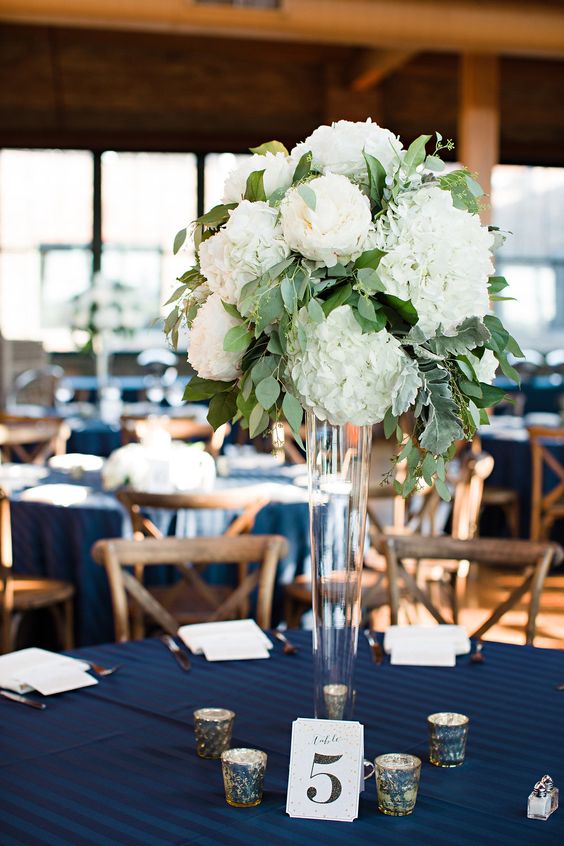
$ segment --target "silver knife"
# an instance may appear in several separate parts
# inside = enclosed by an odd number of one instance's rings
[[[0,696],[6,699],[32,707],[39,710],[43,710],[46,708],[46,704],[30,698],[21,695],[13,692],[9,692],[4,690],[0,690]]]
[[[365,629],[364,632],[366,638],[370,646],[372,654],[373,660],[376,664],[382,664],[384,657],[383,649],[381,645],[373,636],[369,629]]]
[[[161,642],[166,646],[176,659],[181,668],[185,671],[190,671],[190,660],[186,652],[179,647],[173,638],[170,635],[166,634],[160,637]]]

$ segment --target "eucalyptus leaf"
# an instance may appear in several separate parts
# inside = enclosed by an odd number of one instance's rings
[[[286,311],[290,314],[294,314],[297,308],[297,300],[295,288],[293,281],[289,277],[285,277],[281,283],[280,289],[282,298]]]
[[[258,401],[267,412],[274,404],[280,394],[280,384],[273,376],[269,376],[257,384],[255,390],[256,397]]]
[[[255,385],[274,374],[278,368],[279,360],[277,357],[271,355],[260,358],[253,366],[251,370],[251,374],[252,380]]]
[[[385,439],[389,439],[394,432],[397,425],[397,417],[393,413],[391,407],[387,411],[385,415],[383,423]]]
[[[189,402],[195,402],[207,399],[219,393],[229,391],[233,386],[235,382],[223,382],[214,380],[204,379],[194,374],[187,384],[183,396],[183,400]]]
[[[303,410],[301,405],[297,399],[290,393],[286,391],[282,404],[282,411],[294,434],[299,436],[299,432],[303,418]]]
[[[274,330],[271,334],[268,343],[267,348],[268,352],[272,353],[275,355],[282,355],[284,352],[280,341],[280,337],[278,332]]]
[[[239,312],[235,306],[222,300],[222,304],[226,312],[237,319],[241,320],[241,316]]]
[[[359,314],[369,321],[376,321],[376,314],[374,306],[371,300],[365,297],[361,296],[358,302],[358,308]]]
[[[300,159],[295,169],[292,184],[294,185],[305,179],[311,173],[312,159],[312,152],[306,152]]]
[[[284,312],[284,304],[280,287],[275,285],[259,298],[258,313],[256,321],[256,330],[259,335],[268,326],[278,321]]]
[[[183,284],[177,287],[173,293],[169,298],[164,304],[165,306],[171,304],[181,298],[186,291],[190,289],[190,286],[186,284]]]
[[[264,170],[260,171],[255,171],[249,174],[246,184],[246,188],[244,198],[252,202],[261,201],[266,201],[266,195],[264,187]]]
[[[322,305],[322,308],[326,318],[331,312],[338,307],[344,304],[352,292],[352,284],[347,283],[334,291]]]
[[[269,153],[275,154],[282,153],[287,156],[290,154],[284,144],[276,140],[271,140],[273,141],[266,142],[256,147],[249,148],[251,153],[262,155]]]
[[[480,408],[487,408],[494,405],[502,400],[506,395],[505,389],[484,383],[480,383],[480,386],[482,395],[480,399],[475,399],[475,404]]]
[[[207,417],[208,421],[215,431],[221,425],[232,419],[237,410],[237,400],[236,391],[232,390],[217,394],[211,398],[209,405]]]
[[[435,482],[435,488],[441,499],[447,502],[451,501],[451,494],[446,482],[436,477]]]
[[[253,337],[251,332],[249,332],[245,324],[241,324],[232,328],[226,333],[223,344],[223,349],[228,352],[241,352],[247,349]]]
[[[420,165],[424,162],[426,156],[425,149],[426,145],[432,136],[428,135],[421,135],[413,141],[406,152],[402,162],[401,168],[405,171],[407,176],[410,176],[416,169]]]
[[[363,152],[364,158],[367,165],[369,184],[369,194],[370,198],[378,210],[382,207],[382,198],[385,186],[386,177],[386,173],[385,169],[379,160],[370,154]]]
[[[433,155],[427,155],[425,159],[424,164],[425,168],[435,172],[440,172],[444,170],[445,166],[444,162],[437,156]]]
[[[313,297],[309,302],[307,307],[309,315],[315,323],[321,323],[325,318],[325,316],[322,308],[318,301]]]
[[[173,252],[175,256],[177,254],[184,244],[187,236],[187,230],[188,229],[184,228],[179,230],[176,235],[174,239],[173,248]]]
[[[308,207],[314,212],[316,208],[317,199],[314,191],[309,185],[304,183],[298,186],[297,189],[298,192]]]
[[[257,403],[251,412],[249,419],[249,434],[252,439],[261,433],[267,428],[269,421],[269,417],[267,413],[261,405]]]
[[[237,206],[236,202],[228,204],[220,204],[215,206],[211,210],[197,218],[195,222],[198,224],[213,228],[217,228],[223,223],[227,221],[229,217],[229,212]]]
[[[375,270],[378,268],[381,258],[386,255],[385,251],[375,248],[363,252],[356,260],[354,263],[354,268],[357,269],[365,268],[369,267]]]

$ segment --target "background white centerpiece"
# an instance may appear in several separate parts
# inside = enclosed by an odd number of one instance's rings
[[[504,392],[491,384],[498,365],[507,377],[518,380],[507,354],[521,355],[519,347],[489,307],[508,283],[493,274],[494,227],[483,226],[478,215],[481,188],[466,169],[445,173],[439,152],[453,147],[437,133],[433,152],[426,153],[431,136],[421,135],[406,150],[394,134],[369,120],[321,126],[290,152],[277,141],[265,143],[227,177],[223,202],[194,222],[197,263],[179,278],[165,327],[174,344],[183,323],[192,329],[188,357],[197,374],[186,388],[186,400],[210,399],[208,419],[216,427],[229,419],[240,420],[253,437],[268,429],[270,419],[286,418],[299,442],[304,408],[334,426],[348,422],[365,426],[384,421],[385,437],[397,437],[408,466],[407,479],[396,487],[403,496],[412,492],[422,476],[446,498],[445,462],[453,453],[456,440],[473,436],[478,425],[489,421],[485,409],[504,397]],[[399,416],[410,410],[414,425],[407,440],[398,425]],[[180,251],[188,234],[187,227],[176,235],[174,250]]]

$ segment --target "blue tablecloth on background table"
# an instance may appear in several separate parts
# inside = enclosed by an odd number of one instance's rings
[[[99,474],[87,472],[79,483],[92,488],[92,495],[83,503],[67,507],[19,500],[17,495],[11,497],[14,572],[29,575],[41,575],[71,581],[76,587],[75,608],[76,643],[81,646],[113,640],[113,618],[105,571],[93,561],[90,552],[92,545],[99,539],[123,536],[129,529],[129,520],[113,494],[101,492]],[[254,534],[282,534],[288,539],[289,551],[279,565],[272,615],[277,623],[282,614],[282,585],[291,582],[298,573],[309,572],[310,562],[308,510],[306,502],[272,502],[258,513],[254,529]],[[187,512],[181,533],[186,536],[221,535],[239,512],[216,509]],[[226,479],[217,478],[216,488],[237,487],[265,483],[292,484],[292,475],[258,472],[235,472]],[[72,479],[63,473],[51,471],[41,484],[72,483]]]
[[[78,453],[95,455],[103,457],[107,457],[115,450],[122,446],[120,426],[118,422],[114,424],[104,422],[98,418],[82,419],[74,419],[69,421],[71,432],[66,449],[67,453]]]
[[[498,377],[494,383],[510,394],[521,393],[525,399],[524,414],[535,413],[559,413],[564,399],[564,380],[562,376],[555,375],[551,376],[539,376],[524,382],[519,386],[504,377]]]
[[[359,818],[350,824],[291,819],[285,813],[291,725],[295,718],[312,716],[312,666],[308,632],[290,633],[301,649],[296,656],[284,656],[278,643],[268,661],[211,663],[194,656],[190,674],[185,674],[158,640],[83,649],[84,656],[107,665],[121,663],[121,670],[93,687],[49,698],[47,710],[39,712],[8,702],[0,702],[4,727],[0,765],[0,841],[3,846],[221,846],[343,846],[561,846],[564,841],[564,807],[544,822],[526,819],[526,801],[534,783],[547,772],[562,789],[564,781],[563,693],[555,690],[555,684],[564,680],[563,652],[487,643],[483,665],[470,664],[465,655],[454,669],[375,666],[364,639],[359,645],[356,718],[365,725],[365,755],[371,759],[384,752],[411,752],[423,759],[420,788],[415,813],[402,819],[378,814],[374,779],[369,780],[360,801]],[[235,809],[225,804],[220,762],[196,757],[192,713],[195,708],[210,705],[232,708],[237,713],[231,745],[257,747],[269,753],[263,804],[251,809]],[[426,715],[441,710],[461,711],[470,717],[467,759],[460,768],[438,769],[427,762]]]

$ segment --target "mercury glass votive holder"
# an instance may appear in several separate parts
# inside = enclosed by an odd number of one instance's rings
[[[344,684],[326,684],[323,688],[323,695],[327,719],[338,720],[342,720],[347,702],[348,692],[348,686]]]
[[[258,805],[262,801],[264,777],[267,763],[267,754],[259,750],[240,748],[225,750],[221,756],[226,802],[233,807],[252,807]]]
[[[194,725],[197,754],[203,758],[219,759],[224,751],[229,748],[235,714],[232,710],[220,708],[202,708],[194,711]]]
[[[377,757],[374,762],[376,775],[378,806],[379,811],[389,816],[405,816],[411,814],[415,807],[420,777],[421,761],[418,757],[412,755],[399,753],[388,753]]]
[[[429,759],[433,765],[443,767],[455,767],[461,765],[464,761],[469,722],[469,718],[462,714],[450,712],[442,712],[429,715],[427,719],[429,731]]]

